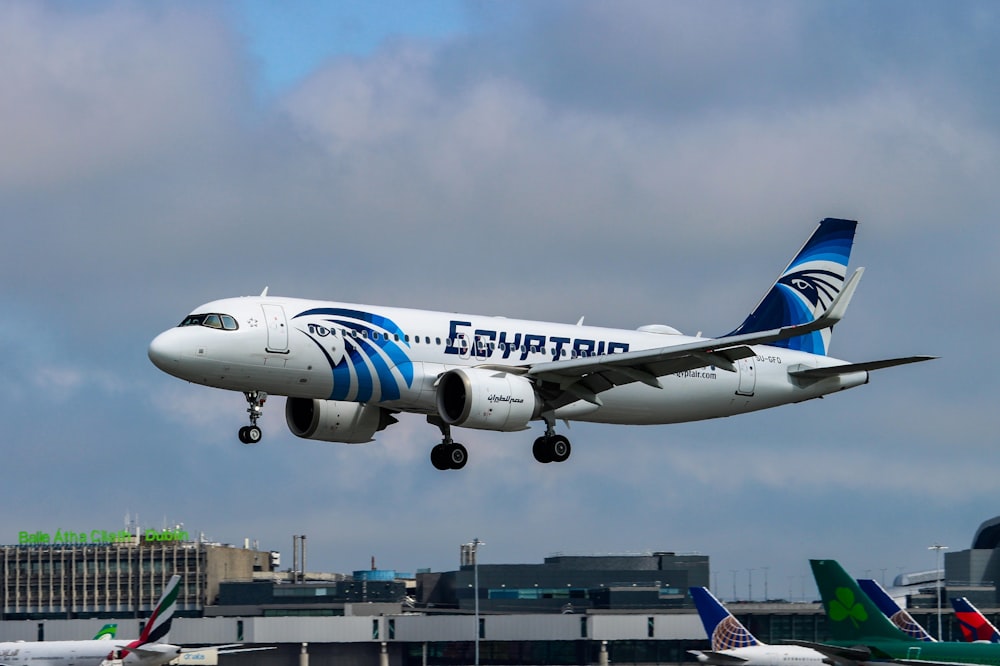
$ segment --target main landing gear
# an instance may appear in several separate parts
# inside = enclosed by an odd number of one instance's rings
[[[533,456],[539,463],[562,462],[568,459],[571,453],[571,445],[567,437],[555,433],[554,426],[554,418],[544,416],[546,423],[546,433],[535,440],[532,449]]]
[[[452,440],[450,430],[450,426],[439,419],[434,417],[428,417],[428,421],[438,426],[442,434],[442,442],[432,448],[430,457],[433,466],[438,470],[461,469],[466,465],[468,458],[468,451],[463,445]]]
[[[435,416],[427,416],[428,422],[438,426],[442,434],[442,441],[431,449],[430,458],[433,466],[439,470],[456,470],[464,468],[468,460],[468,453],[466,447],[452,440],[450,426]],[[532,452],[536,460],[541,463],[564,462],[569,458],[571,451],[571,444],[567,437],[554,433],[554,420],[546,419],[546,433],[535,440],[532,448]]]
[[[263,406],[267,398],[267,394],[264,392],[253,391],[244,393],[249,406],[247,410],[250,420],[251,425],[241,427],[239,431],[239,440],[245,444],[254,444],[260,441],[262,437],[261,429],[257,425],[257,421],[262,415]]]

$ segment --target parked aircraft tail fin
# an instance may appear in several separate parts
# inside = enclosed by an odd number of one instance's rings
[[[718,651],[761,644],[714,596],[706,587],[691,587],[690,593],[694,601],[708,637],[711,643],[711,650]]]
[[[829,621],[828,625],[831,637],[836,642],[856,644],[889,640],[913,642],[911,638],[892,623],[864,593],[853,578],[847,574],[836,560],[810,560],[812,571]]]
[[[895,625],[908,635],[917,640],[932,642],[936,640],[904,609],[899,606],[896,602],[877,581],[870,579],[858,579],[857,582],[863,591],[875,604],[882,613]]]
[[[142,654],[150,650],[145,647],[163,641],[169,632],[179,593],[180,576],[175,574],[169,580],[165,586],[160,598],[146,622],[139,638],[131,642],[123,648],[109,655],[108,659],[121,659],[130,652]]]
[[[118,625],[115,623],[109,623],[111,624],[106,624],[97,632],[93,638],[95,640],[110,640],[116,638],[117,629]]]
[[[966,642],[977,642],[984,641],[994,643],[1000,643],[1000,631],[965,597],[951,599],[957,621],[958,620],[963,637]]]
[[[845,286],[848,264],[857,225],[857,221],[826,217],[744,322],[728,335],[751,333],[810,323],[826,312]],[[828,354],[832,328],[824,329],[773,343],[773,345],[823,355]]]

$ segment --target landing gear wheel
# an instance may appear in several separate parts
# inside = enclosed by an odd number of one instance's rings
[[[441,443],[433,447],[431,451],[431,461],[433,466],[439,470],[456,470],[464,468],[468,459],[468,453],[466,448],[462,444],[451,442],[449,443]]]
[[[257,421],[262,415],[263,406],[267,399],[267,393],[260,391],[243,392],[249,406],[247,410],[251,424],[240,428],[239,433],[239,440],[245,444],[254,444],[260,441],[262,437],[261,429],[257,425]]]
[[[436,469],[443,471],[449,469],[448,453],[446,450],[446,445],[442,443],[436,445],[432,448],[430,456],[432,464]]]
[[[563,462],[568,459],[571,453],[571,446],[569,440],[564,436],[558,435],[549,438],[549,443],[548,447],[553,462]]]
[[[261,429],[255,425],[253,426],[245,426],[240,428],[239,433],[239,440],[245,444],[254,444],[260,441],[262,437]]]
[[[535,440],[532,448],[532,452],[535,459],[541,463],[549,463],[553,461],[551,448],[549,445],[549,437],[541,436]]]
[[[447,452],[450,469],[458,470],[464,468],[468,459],[468,454],[467,450],[462,444],[456,443],[452,443],[448,448]]]

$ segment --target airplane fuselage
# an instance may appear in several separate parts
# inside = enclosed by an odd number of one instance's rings
[[[708,652],[692,651],[697,657],[699,662],[713,666],[719,666],[724,663],[733,664],[735,660],[742,659],[741,666],[828,666],[825,655],[808,647],[792,645],[768,644],[755,645],[718,651],[722,658],[715,658],[716,653]]]
[[[133,641],[114,639],[110,640],[33,641],[0,642],[0,664],[7,666],[99,666],[106,661],[125,666],[156,666],[166,663],[179,654],[179,649],[161,643],[162,653],[154,656],[142,656],[135,652],[126,653],[123,659],[107,660],[112,654],[125,648]]]
[[[705,340],[673,333],[630,330],[278,297],[244,297],[214,301],[194,310],[195,315],[228,315],[236,325],[230,330],[202,325],[178,326],[159,335],[150,346],[150,357],[164,372],[198,384],[241,392],[256,391],[298,398],[377,404],[387,409],[432,414],[436,412],[436,383],[441,374],[454,368],[488,367],[515,371],[546,361],[618,354]],[[577,400],[555,410],[558,419],[624,424],[667,424],[728,416],[810,399],[865,383],[868,377],[863,371],[801,383],[787,373],[790,368],[814,368],[844,364],[836,359],[777,347],[754,345],[755,356],[738,361],[735,372],[711,365],[658,378],[662,389],[637,381],[602,392],[599,403]],[[655,331],[670,331],[669,327],[646,327]]]

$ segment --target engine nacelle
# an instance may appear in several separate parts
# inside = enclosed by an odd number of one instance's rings
[[[447,424],[477,429],[504,431],[514,431],[527,429],[529,420],[538,416],[540,409],[540,402],[530,381],[524,377],[500,371],[475,368],[461,368],[446,372],[439,378],[436,399],[438,414]]]
[[[373,435],[397,421],[389,410],[376,406],[352,402],[297,398],[286,399],[286,422],[291,432],[298,437],[315,440],[353,444],[367,443],[373,440]]]

